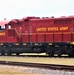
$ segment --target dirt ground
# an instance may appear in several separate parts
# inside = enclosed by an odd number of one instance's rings
[[[12,66],[0,65],[0,75],[37,75],[35,74],[34,74],[26,72],[26,70],[29,68],[25,67],[22,67]],[[36,74],[39,75],[41,74]]]
[[[20,67],[16,66],[10,66],[4,65],[0,65],[0,75],[74,75],[74,72],[70,71],[58,70],[52,70],[48,69],[38,68],[27,67],[19,66]]]

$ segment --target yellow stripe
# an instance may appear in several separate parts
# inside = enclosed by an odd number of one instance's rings
[[[5,32],[0,32],[0,36],[4,36],[5,34]]]
[[[74,32],[70,33],[72,32],[59,32],[55,33],[31,33],[27,34],[29,33],[25,34],[27,33],[22,33],[22,35],[31,35],[42,34],[74,34]]]
[[[55,33],[51,32],[53,33],[21,33],[21,35],[31,35],[42,34],[74,34],[74,32],[53,32]],[[20,36],[20,33],[17,32],[16,28],[11,28],[12,31],[14,29],[17,35]]]

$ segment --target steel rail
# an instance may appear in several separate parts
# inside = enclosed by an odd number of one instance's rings
[[[0,64],[5,65],[9,65],[22,66],[33,67],[40,68],[44,68],[56,70],[65,70],[74,71],[74,66],[67,65],[63,65],[51,64],[47,64],[35,63],[22,62],[18,62],[6,61],[0,61]]]

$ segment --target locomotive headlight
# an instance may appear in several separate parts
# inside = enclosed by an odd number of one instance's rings
[[[23,45],[26,45],[26,43],[23,43]]]
[[[38,43],[35,43],[35,45],[38,45]]]
[[[0,44],[1,45],[3,45],[3,43]]]
[[[69,43],[73,45],[74,45],[74,42]]]
[[[52,45],[52,43],[47,44],[50,45]]]
[[[16,43],[16,45],[19,45],[19,43]]]

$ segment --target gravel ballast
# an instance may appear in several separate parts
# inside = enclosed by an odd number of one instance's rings
[[[4,65],[0,65],[0,75],[8,74],[6,75],[10,74],[8,75],[12,74],[10,75],[20,74],[20,75],[22,74],[27,75],[31,75],[29,74],[34,75],[74,75],[74,72],[73,71],[69,71],[59,70],[52,70],[40,68],[34,68],[30,67],[16,66],[10,66]]]

